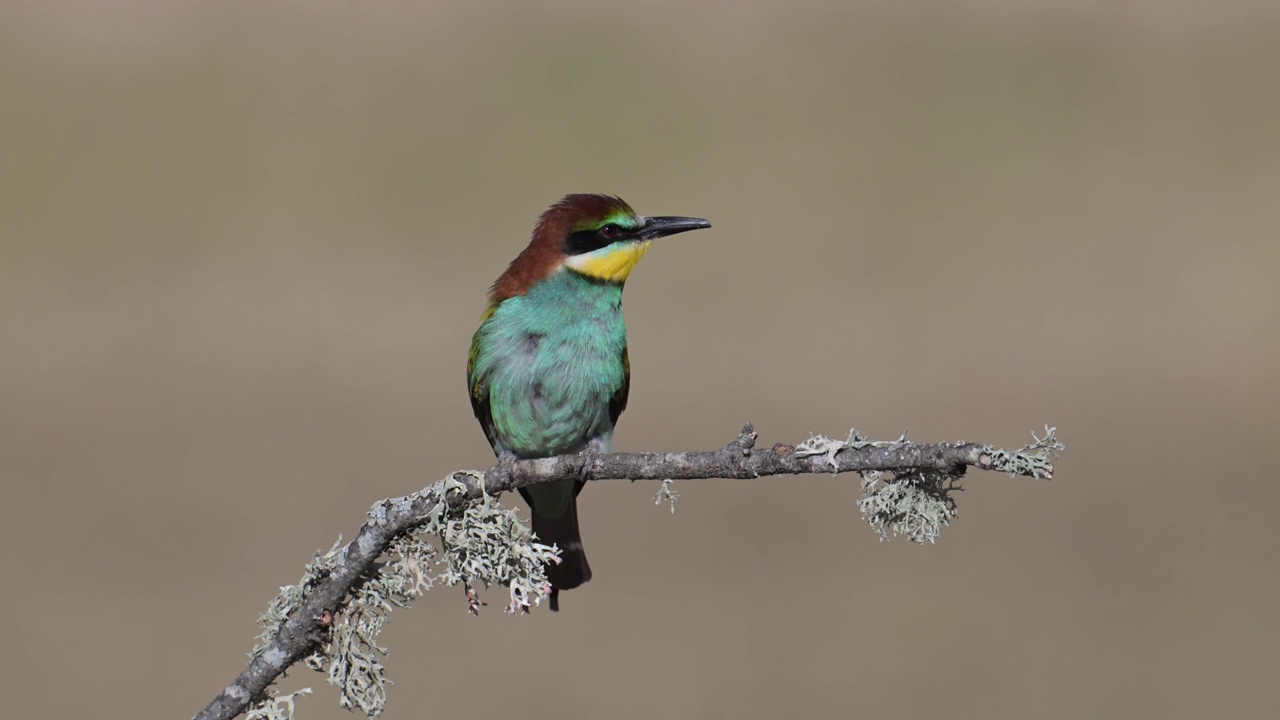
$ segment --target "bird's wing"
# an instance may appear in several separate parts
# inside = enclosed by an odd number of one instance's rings
[[[481,342],[482,330],[493,314],[496,309],[496,305],[491,305],[482,316],[480,327],[473,337],[468,356],[467,375],[471,402],[474,414],[481,425],[491,446],[495,446],[495,436],[489,395],[488,378],[484,376],[477,377],[474,372],[481,349]]]
[[[623,368],[623,382],[611,398],[609,408],[611,426],[616,424],[618,419],[626,407],[628,399],[631,374],[628,349],[624,346],[621,356],[621,360]]]

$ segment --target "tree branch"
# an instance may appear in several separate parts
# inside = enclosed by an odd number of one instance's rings
[[[353,540],[312,561],[300,585],[287,587],[264,617],[265,630],[247,668],[194,718],[204,720],[232,719],[258,702],[254,717],[292,717],[292,697],[286,696],[287,714],[260,710],[272,699],[267,690],[288,667],[317,653],[330,639],[337,617],[358,601],[365,605],[400,606],[432,584],[419,567],[399,568],[400,576],[412,574],[414,587],[379,585],[370,602],[359,597],[365,586],[379,581],[386,565],[377,562],[394,544],[425,530],[443,533],[451,515],[478,505],[489,506],[489,498],[520,487],[559,480],[640,480],[749,479],[773,475],[863,473],[862,507],[872,525],[883,537],[886,528],[911,535],[911,521],[933,523],[912,539],[935,539],[938,526],[954,515],[954,504],[946,494],[968,467],[1051,480],[1054,456],[1063,448],[1049,427],[1045,437],[1014,452],[974,443],[916,444],[903,437],[891,442],[871,442],[854,431],[844,440],[815,436],[795,446],[778,444],[768,449],[755,449],[756,433],[749,423],[734,441],[718,450],[704,452],[584,454],[501,463],[481,472],[458,472],[414,494],[378,501]],[[519,557],[532,562],[540,579],[542,557],[536,549]],[[452,582],[473,583],[465,568],[459,574],[451,561]],[[375,650],[380,650],[372,640],[381,622],[358,638]],[[368,705],[358,705],[369,714],[378,714],[381,701],[376,698]],[[513,608],[526,609],[529,601],[517,599],[513,584]],[[372,671],[381,692],[380,666]],[[881,481],[880,473],[893,473],[891,481]],[[487,585],[490,577],[477,575]]]

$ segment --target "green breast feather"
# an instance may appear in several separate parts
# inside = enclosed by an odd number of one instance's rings
[[[509,298],[486,312],[472,342],[467,368],[473,409],[496,453],[508,450],[520,457],[543,457],[579,451],[591,440],[604,441],[606,448],[617,419],[627,404],[630,371],[619,285],[590,280],[570,271],[561,271],[534,286],[527,294]]]

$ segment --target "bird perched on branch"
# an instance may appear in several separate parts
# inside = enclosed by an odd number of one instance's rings
[[[684,217],[641,217],[619,197],[571,193],[545,211],[536,224],[531,241],[490,288],[489,303],[470,347],[467,375],[473,409],[497,457],[505,461],[583,452],[610,453],[614,425],[627,404],[630,376],[626,333],[621,307],[624,282],[656,238],[711,226],[706,220]],[[531,509],[533,530],[541,542],[558,546],[562,562],[547,566],[551,611],[558,611],[558,593],[586,583],[592,575],[581,540],[575,499],[586,481],[568,480],[519,489]]]

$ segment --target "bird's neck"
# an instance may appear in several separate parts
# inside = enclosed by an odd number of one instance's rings
[[[526,301],[531,304],[542,306],[564,306],[568,309],[576,309],[581,312],[597,307],[601,309],[620,306],[623,287],[622,283],[590,277],[566,267],[558,270],[532,287],[526,295]]]
[[[506,299],[491,309],[487,316],[501,332],[513,332],[520,335],[567,336],[576,337],[585,342],[612,342],[616,338],[626,338],[621,309],[622,285],[617,283],[604,282],[583,276],[568,269],[562,268],[529,288],[526,293]]]

